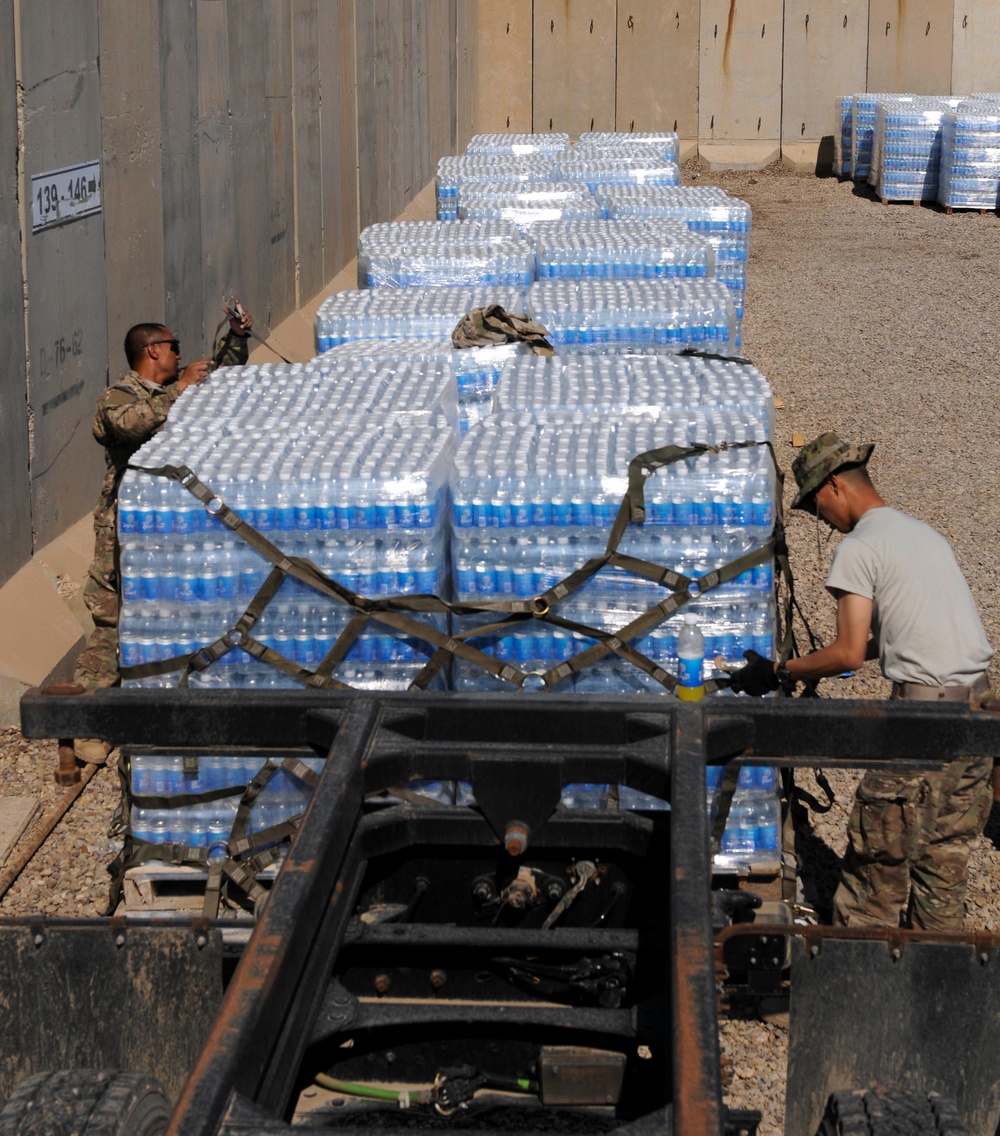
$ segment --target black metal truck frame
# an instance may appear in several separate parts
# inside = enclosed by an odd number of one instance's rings
[[[173,1136],[236,1136],[284,1130],[299,1094],[320,1067],[354,1080],[418,1082],[437,1066],[469,1063],[452,1077],[467,1088],[431,1114],[434,1124],[462,1123],[475,1113],[480,1129],[510,1131],[511,1107],[521,1106],[519,1132],[539,1102],[472,1083],[492,1063],[501,1085],[530,1067],[544,1104],[590,1104],[566,1114],[606,1131],[703,1135],[755,1131],[755,1119],[724,1108],[719,1041],[719,975],[727,941],[746,935],[765,952],[794,938],[787,1133],[814,1132],[829,1091],[887,1077],[956,1091],[971,1131],[994,1131],[1000,1110],[993,1072],[999,1027],[974,1010],[997,991],[996,939],[985,935],[929,937],[915,933],[736,923],[720,932],[714,913],[705,766],[733,761],[783,766],[933,768],[955,757],[1000,752],[1000,716],[954,704],[714,697],[692,705],[648,697],[588,699],[535,695],[106,690],[67,698],[32,690],[22,699],[22,730],[29,737],[107,736],[122,744],[202,751],[218,746],[308,751],[328,758],[311,803],[235,968],[227,962],[219,925],[203,920],[169,928],[115,919],[67,925],[55,921],[13,919],[0,929],[0,972],[13,967],[28,989],[48,946],[69,935],[61,960],[150,951],[138,970],[152,999],[174,998],[193,1058],[168,1129]],[[555,925],[541,925],[552,904],[495,902],[521,865],[564,895],[583,861],[600,868]],[[563,785],[596,782],[631,786],[669,801],[669,812],[560,808]],[[126,1037],[139,1069],[155,1071],[171,1059],[166,1037],[151,1056],[119,1019],[134,1019],[143,995],[136,982],[105,1002],[110,1033]],[[471,782],[475,807],[425,806],[390,791],[418,779]],[[0,1064],[8,1078],[62,1059],[72,1068],[95,1063],[63,1042],[53,1049],[39,1027],[36,1042]],[[340,1105],[316,1119],[343,1132],[371,1130],[371,1113]],[[966,1013],[912,1016],[927,1000],[928,974]],[[157,937],[186,937],[156,985]],[[882,1048],[857,1043],[858,1013],[884,1026]],[[225,992],[213,1003],[211,968],[227,966]],[[565,1097],[552,1056],[566,1046]],[[378,1131],[404,1130],[383,1113]],[[832,1003],[825,987],[847,981]],[[796,1016],[806,1039],[795,1049]],[[928,1034],[900,1042],[907,1028]],[[36,981],[53,982],[51,966]]]

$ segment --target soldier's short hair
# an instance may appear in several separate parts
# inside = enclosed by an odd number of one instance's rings
[[[124,350],[129,367],[134,368],[147,344],[157,337],[162,337],[166,329],[165,325],[157,323],[140,323],[130,328],[126,334],[124,341]]]

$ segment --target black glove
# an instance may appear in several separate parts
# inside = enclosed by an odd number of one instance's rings
[[[762,656],[754,650],[745,650],[744,654],[747,664],[731,676],[730,687],[732,691],[758,697],[778,689],[779,683],[774,667],[773,661]]]

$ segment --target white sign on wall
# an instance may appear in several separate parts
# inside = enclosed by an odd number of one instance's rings
[[[60,224],[101,212],[101,180],[100,161],[90,162],[31,176],[32,233]]]

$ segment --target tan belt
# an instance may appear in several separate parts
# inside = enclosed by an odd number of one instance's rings
[[[909,682],[903,683],[894,682],[892,686],[891,699],[960,702],[968,701],[972,697],[983,695],[989,688],[988,678],[984,673],[971,685],[934,686]]]

